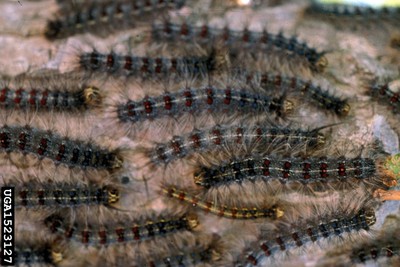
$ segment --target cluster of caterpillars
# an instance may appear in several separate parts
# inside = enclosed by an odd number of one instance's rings
[[[188,0],[116,0],[66,1],[58,0],[59,11],[47,24],[42,38],[50,42],[61,42],[70,37],[85,34],[101,37],[141,27],[148,36],[145,45],[163,46],[162,51],[185,51],[166,55],[158,52],[156,57],[128,52],[104,51],[94,48],[74,55],[75,69],[70,73],[53,75],[52,79],[29,76],[0,78],[0,112],[6,118],[0,125],[0,160],[7,168],[1,185],[15,187],[17,214],[28,214],[28,220],[40,214],[40,222],[36,226],[47,238],[41,238],[17,225],[15,264],[31,264],[91,266],[257,266],[280,265],[285,258],[278,255],[313,253],[307,248],[316,245],[326,247],[370,233],[376,221],[376,208],[381,203],[372,197],[375,192],[384,192],[396,184],[395,175],[387,169],[387,156],[374,150],[367,156],[361,148],[355,153],[338,155],[330,151],[336,142],[330,134],[334,128],[346,127],[343,120],[352,116],[351,101],[334,90],[315,82],[320,78],[330,77],[324,73],[329,66],[328,53],[283,32],[256,31],[248,27],[238,30],[227,26],[217,27],[207,23],[194,23],[195,16],[176,22],[173,17],[161,21],[156,19],[196,6]],[[349,250],[348,260],[353,263],[399,256],[399,244],[388,243],[386,237],[372,242],[370,250],[360,249]],[[369,93],[398,112],[399,96],[388,84],[369,85]],[[289,73],[252,66],[251,61],[260,58],[266,62],[275,58],[295,71]],[[335,16],[348,16],[351,10],[313,4],[309,10]],[[321,119],[311,127],[304,124],[304,108]],[[325,203],[318,197],[332,192],[348,198]],[[299,206],[290,200],[291,193],[312,200]],[[73,120],[86,116],[85,124],[59,124],[67,117]],[[380,15],[367,9],[355,9],[351,12],[363,17],[367,14]],[[243,221],[243,232],[235,229],[237,221]],[[362,196],[351,200],[348,196],[360,191]]]

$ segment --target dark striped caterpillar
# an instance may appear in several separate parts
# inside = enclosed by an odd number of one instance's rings
[[[166,22],[153,24],[152,34],[154,41],[167,41],[174,42],[178,41],[189,42],[196,42],[203,45],[216,45],[221,42],[228,46],[232,54],[242,51],[243,47],[253,51],[256,49],[263,51],[270,49],[275,49],[282,50],[296,56],[301,57],[306,59],[311,69],[318,72],[322,72],[327,65],[327,60],[324,56],[324,52],[317,52],[314,48],[310,48],[307,44],[299,42],[296,37],[288,38],[284,37],[282,33],[276,34],[271,34],[266,31],[260,32],[251,31],[246,28],[241,31],[232,30],[227,27],[220,29],[211,27],[206,24],[200,26],[196,26],[185,23],[173,23],[169,21],[164,21]]]
[[[278,145],[283,144],[289,147],[297,147],[302,144],[307,148],[314,148],[324,145],[326,140],[324,135],[318,131],[321,129],[315,129],[308,131],[300,129],[295,129],[276,127],[272,127],[253,126],[249,127],[241,126],[216,126],[211,128],[203,130],[195,130],[187,134],[180,136],[175,136],[167,142],[159,144],[147,150],[151,160],[155,165],[169,163],[178,159],[190,156],[195,153],[205,152],[211,150],[222,149],[227,145],[237,146],[238,145],[244,145],[247,147],[257,147],[261,148],[270,144]]]
[[[14,262],[16,266],[31,266],[36,264],[40,264],[40,266],[54,266],[63,260],[62,254],[55,250],[53,248],[49,243],[44,245],[33,248],[24,246],[19,246],[19,245],[15,247]]]
[[[146,78],[163,77],[169,77],[174,74],[179,76],[192,75],[204,75],[214,70],[215,68],[215,63],[212,57],[179,57],[173,58],[159,57],[155,58],[147,57],[140,57],[129,54],[124,55],[114,53],[102,54],[96,51],[89,53],[84,53],[79,55],[79,64],[82,69],[89,72],[104,73],[108,73],[117,76],[137,76]]]
[[[119,30],[133,27],[141,20],[146,20],[144,17],[149,15],[154,16],[160,12],[170,8],[181,8],[184,4],[186,0],[120,0],[118,1],[110,1],[90,3],[76,7],[72,7],[63,9],[60,15],[62,17],[48,21],[46,29],[44,34],[47,39],[52,40],[62,38],[81,33],[101,31],[114,29]]]
[[[347,158],[343,157],[335,158],[308,158],[304,159],[298,158],[287,158],[276,156],[253,156],[239,160],[234,160],[225,165],[208,167],[200,166],[198,170],[195,174],[195,184],[208,188],[236,183],[254,182],[260,180],[267,182],[272,179],[277,179],[282,183],[298,182],[304,184],[320,182],[324,183],[326,182],[345,181],[349,179],[366,180],[378,177],[382,179],[378,173],[380,168],[373,158]]]
[[[352,242],[338,246],[331,250],[329,250],[319,262],[318,266],[324,267],[331,266],[332,262],[334,262],[341,266],[347,266],[357,264],[367,264],[375,262],[378,266],[397,266],[400,261],[400,244],[399,227],[397,226],[398,218],[390,215],[386,217],[385,221],[378,234],[366,240],[361,240],[358,242]]]
[[[289,77],[283,76],[279,74],[263,73],[248,73],[244,75],[247,81],[247,82],[254,83],[263,88],[267,90],[271,88],[275,90],[293,90],[297,91],[306,96],[310,101],[314,102],[320,106],[325,109],[333,112],[340,116],[345,116],[349,113],[351,108],[346,99],[342,99],[332,94],[327,90],[322,88],[319,86],[312,83],[312,81],[308,81],[302,80],[296,77]]]
[[[121,122],[130,122],[135,123],[147,120],[168,116],[172,116],[176,117],[186,113],[199,113],[205,111],[212,113],[231,112],[239,111],[247,113],[274,113],[280,116],[287,114],[293,111],[294,105],[292,101],[288,100],[283,96],[279,97],[271,97],[264,95],[253,93],[243,90],[239,90],[228,87],[224,89],[209,86],[204,88],[189,88],[181,90],[177,92],[169,93],[154,97],[146,97],[138,101],[129,100],[124,104],[117,105],[117,113],[118,117]]]
[[[30,183],[22,186],[18,185],[16,187],[16,196],[15,207],[22,207],[32,208],[41,207],[73,207],[83,205],[97,205],[114,206],[119,200],[120,196],[119,191],[115,188],[108,186],[98,187],[100,186],[89,186],[73,185],[65,183],[58,183],[36,184]]]
[[[0,107],[7,109],[13,109],[17,108],[23,110],[28,109],[41,111],[42,110],[46,110],[51,111],[55,110],[60,111],[80,110],[101,105],[100,104],[102,99],[98,88],[91,86],[87,86],[73,92],[56,90],[52,91],[47,89],[43,90],[39,90],[35,88],[13,88],[6,86],[0,87]]]
[[[268,235],[264,234],[259,239],[263,241],[258,241],[249,248],[247,249],[245,253],[235,266],[264,266],[268,260],[276,254],[282,252],[290,252],[291,250],[324,240],[336,237],[342,238],[343,235],[348,234],[354,234],[358,232],[370,230],[370,226],[376,222],[375,212],[371,209],[360,209],[357,213],[338,216],[337,215],[330,219],[331,220],[324,218],[325,221],[308,223],[304,228],[287,229],[275,234],[269,233]]]
[[[273,205],[272,207],[266,208],[249,207],[243,208],[221,206],[211,201],[202,201],[199,197],[188,194],[182,190],[176,189],[173,187],[162,187],[162,192],[165,196],[179,200],[179,201],[188,203],[195,207],[202,209],[206,212],[209,212],[218,216],[233,219],[249,219],[266,218],[277,219],[283,216],[284,212],[279,206]]]
[[[185,248],[184,250],[167,255],[163,259],[160,255],[151,259],[139,259],[138,262],[139,264],[136,266],[159,267],[175,267],[196,266],[199,264],[214,264],[220,260],[222,256],[221,253],[221,248],[217,247],[222,245],[218,243],[215,237],[208,245],[197,246],[193,248]]]
[[[56,164],[63,164],[71,167],[84,168],[91,168],[111,170],[122,167],[122,161],[116,151],[110,151],[102,148],[97,145],[83,141],[66,138],[52,132],[26,126],[8,125],[0,127],[0,151],[7,153],[15,152],[25,154],[32,154],[41,159],[46,158],[50,159]]]
[[[390,7],[384,6],[380,8],[375,8],[371,6],[352,5],[338,4],[322,4],[314,2],[309,9],[310,12],[326,16],[339,17],[355,18],[367,20],[370,19],[398,19],[400,15],[400,8],[396,7]]]
[[[46,219],[45,222],[52,232],[63,236],[68,239],[72,239],[85,245],[96,246],[104,246],[112,244],[116,244],[132,242],[137,242],[152,239],[158,236],[163,236],[182,231],[190,231],[198,226],[199,223],[196,215],[190,214],[175,218],[171,217],[161,218],[154,220],[147,219],[144,223],[136,223],[125,220],[116,224],[104,225],[93,225],[83,226],[76,223],[72,226],[66,223],[64,219],[57,216],[51,216]]]

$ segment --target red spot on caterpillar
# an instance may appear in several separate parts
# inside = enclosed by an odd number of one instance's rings
[[[306,179],[310,179],[311,177],[311,176],[309,172],[311,168],[311,164],[309,163],[304,163],[304,166],[303,171],[304,169],[303,178]]]
[[[296,232],[292,234],[292,238],[295,242],[298,247],[301,247],[303,244],[300,238],[299,237],[298,232],[297,234]]]
[[[320,166],[320,174],[322,178],[327,178],[328,176],[328,170],[327,172],[328,165],[325,163],[321,163]]]
[[[276,240],[277,243],[282,251],[286,250],[286,247],[284,242],[281,237],[277,237]]]
[[[216,130],[218,129],[212,131],[213,136],[213,140],[214,144],[219,145],[221,145],[222,141],[221,133],[220,130]]]
[[[183,201],[185,198],[186,194],[183,192],[181,192],[178,197],[179,200]]]
[[[186,97],[185,106],[190,107],[191,107],[193,103],[192,94],[190,91],[185,91],[184,93],[185,99]]]
[[[46,152],[48,140],[46,138],[43,138],[40,140],[40,144],[38,150],[38,154],[40,155],[44,155],[45,151]]]
[[[124,234],[124,230],[123,228],[119,228],[115,230],[116,233],[118,237],[117,241],[120,242],[124,242],[125,240]]]
[[[201,28],[199,36],[202,38],[207,39],[208,37],[209,32],[208,27],[207,25],[203,25]]]
[[[206,90],[207,98],[207,103],[208,105],[212,105],[213,103],[213,94],[214,96],[213,91],[211,88],[207,88]]]
[[[6,150],[9,146],[10,139],[7,133],[3,132],[1,132],[0,135],[0,144],[2,148],[6,148]]]
[[[253,255],[249,255],[247,258],[247,259],[252,265],[256,266],[258,265],[258,261],[257,260]]]
[[[393,103],[397,103],[399,100],[399,95],[400,94],[396,93],[390,98],[390,102]]]
[[[269,248],[266,243],[264,243],[260,246],[264,253],[267,257],[271,255],[271,252]]]
[[[233,219],[236,219],[237,217],[238,210],[236,209],[232,209],[231,216]]]
[[[40,101],[40,105],[44,106],[47,105],[47,101],[49,92],[48,91],[44,91],[42,94],[42,97]]]
[[[7,94],[8,90],[9,92],[8,88],[3,88],[0,93],[0,102],[5,102]]]
[[[265,176],[269,176],[270,174],[269,168],[270,164],[270,160],[266,159],[264,161],[264,168],[263,173]]]
[[[132,117],[136,115],[135,107],[134,103],[130,102],[130,104],[129,102],[127,106],[128,114],[131,118]]]
[[[165,95],[167,96],[164,96],[164,108],[167,110],[171,110],[172,108],[172,100],[170,96],[169,95]]]
[[[236,143],[240,144],[242,143],[243,135],[243,128],[237,128],[236,133],[237,136]]]
[[[173,140],[171,143],[172,148],[175,154],[177,155],[181,154],[182,150],[181,149],[181,142],[180,144],[179,140]]]
[[[143,73],[147,73],[148,71],[149,63],[149,59],[147,58],[142,58],[142,63],[141,72]]]
[[[25,150],[26,145],[27,141],[27,137],[26,133],[23,132],[19,134],[18,141],[18,146],[20,150]]]
[[[27,197],[28,191],[26,190],[22,190],[19,194],[20,199],[21,197],[21,202],[23,206],[27,206],[28,202],[27,204]]]
[[[232,94],[230,89],[226,89],[225,92],[224,104],[229,105],[231,102],[232,97],[231,94]]]
[[[132,232],[135,240],[140,240],[140,238],[139,227],[135,226],[133,227],[132,228]]]
[[[115,59],[114,61],[114,56],[111,54],[107,55],[107,57],[106,64],[108,68],[112,68],[114,65]]]
[[[44,197],[45,195],[45,191],[43,190],[38,190],[37,193],[38,200],[38,204],[42,206],[45,205]]]
[[[346,171],[345,164],[343,163],[339,163],[338,170],[339,177],[340,176],[346,176]]]
[[[145,100],[143,104],[144,104],[145,112],[148,114],[152,113],[153,109],[152,107],[152,103],[148,100]]]
[[[28,99],[30,105],[34,106],[36,103],[35,99],[37,94],[37,91],[33,89],[34,90],[31,90],[29,94],[30,96],[29,101]]]
[[[20,103],[22,99],[22,95],[23,89],[22,88],[18,89],[15,93],[15,96],[14,101],[16,104],[20,104]]]
[[[128,71],[132,70],[132,57],[130,56],[125,56],[125,60],[124,69],[128,70]]]
[[[59,161],[61,161],[63,159],[65,152],[65,146],[64,144],[60,144],[58,148],[58,155],[56,156],[56,160]]]
[[[162,71],[162,64],[163,66],[162,61],[162,59],[160,58],[156,58],[155,61],[156,65],[155,68],[155,72],[157,73],[161,73]]]
[[[180,33],[181,35],[186,37],[187,35],[188,37],[189,32],[189,28],[187,24],[185,23],[183,24],[182,24]]]
[[[74,229],[71,227],[70,227],[66,229],[64,234],[66,238],[71,238],[74,232]]]
[[[88,230],[83,230],[82,233],[82,242],[83,244],[87,244],[89,243],[90,233]]]
[[[197,134],[192,134],[194,135],[190,135],[192,136],[190,137],[193,143],[192,144],[193,148],[197,149],[201,147],[201,145],[200,136]]]
[[[101,230],[98,232],[99,238],[99,242],[101,245],[105,245],[107,242],[107,234],[105,230]]]

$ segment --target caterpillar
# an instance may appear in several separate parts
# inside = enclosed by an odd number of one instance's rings
[[[174,74],[178,76],[193,75],[203,75],[213,71],[216,68],[214,60],[212,56],[194,57],[172,57],[174,58],[158,57],[154,58],[150,57],[140,57],[130,54],[126,54],[124,55],[111,52],[107,54],[102,54],[96,51],[89,53],[83,53],[79,55],[79,64],[80,68],[88,72],[99,73],[108,73],[117,76],[137,76],[146,78],[163,77],[169,77]]]
[[[197,171],[194,175],[194,180],[197,185],[207,188],[216,187],[236,183],[241,184],[247,182],[253,182],[260,180],[267,182],[272,179],[277,179],[284,184],[289,184],[295,182],[303,184],[335,182],[339,181],[343,182],[349,179],[354,179],[359,181],[368,180],[378,177],[382,178],[383,173],[379,174],[380,167],[374,159],[357,157],[355,158],[347,158],[343,157],[335,158],[318,158],[310,157],[305,159],[299,158],[287,158],[279,156],[256,156],[258,155],[237,160],[233,160],[226,164],[211,167],[199,166]],[[385,180],[380,183],[389,183]],[[395,177],[389,177],[393,181]]]
[[[398,218],[394,216],[387,216],[379,234],[366,240],[362,240],[359,242],[353,242],[335,248],[327,252],[322,259],[318,261],[318,266],[327,266],[331,265],[333,261],[340,266],[359,264],[365,264],[375,262],[380,266],[395,266],[400,260],[400,242],[398,234],[399,229],[397,225],[398,221]]]
[[[84,168],[92,168],[110,170],[122,167],[122,160],[118,155],[117,151],[110,151],[102,148],[95,144],[92,144],[86,141],[76,140],[63,137],[54,132],[39,129],[27,126],[13,125],[5,125],[0,127],[0,151],[4,153],[9,153],[13,152],[27,154],[32,154],[40,159],[47,158],[51,160],[56,164],[63,164],[71,167]]]
[[[284,144],[289,147],[297,147],[301,144],[308,148],[312,148],[319,147],[325,144],[326,140],[325,136],[320,132],[321,128],[315,129],[308,131],[300,129],[294,129],[278,127],[249,126],[236,126],[217,126],[202,130],[195,130],[187,134],[179,136],[175,136],[167,142],[161,143],[147,150],[147,153],[152,162],[157,165],[162,164],[166,164],[181,158],[187,157],[195,153],[199,153],[217,149],[218,148],[222,149],[227,145],[244,145],[248,147],[256,146],[261,148],[270,144]]]
[[[54,250],[50,244],[44,244],[46,245],[35,247],[36,248],[31,247],[21,246],[15,246],[14,262],[16,266],[26,265],[30,266],[33,264],[40,264],[44,265],[53,266],[62,261],[62,254]]]
[[[395,92],[390,88],[389,83],[384,83],[382,84],[377,83],[370,85],[368,89],[371,96],[375,98],[379,101],[385,104],[390,107],[390,108],[394,113],[398,113],[400,106],[400,94]]]
[[[349,214],[337,217],[331,214],[331,219],[324,218],[323,220],[319,222],[315,221],[307,224],[302,228],[287,229],[274,234],[272,233],[262,235],[259,240],[244,251],[246,251],[237,262],[235,266],[263,266],[269,258],[275,256],[277,253],[288,252],[307,245],[329,239],[331,240],[335,237],[340,238],[345,235],[353,235],[356,233],[364,231],[369,231],[371,226],[375,223],[376,219],[374,211],[368,208],[366,209],[361,209],[354,214]]]
[[[68,239],[72,239],[86,246],[107,246],[113,244],[118,244],[136,242],[152,239],[156,237],[169,235],[176,232],[185,231],[190,231],[197,227],[199,223],[196,215],[192,214],[188,214],[177,218],[169,217],[159,218],[153,221],[148,218],[144,223],[136,223],[126,220],[116,223],[116,225],[91,225],[83,226],[76,223],[72,227],[64,219],[57,216],[51,216],[46,219],[45,223],[53,233],[57,233],[62,236]]]
[[[169,186],[171,187],[163,187],[162,190],[163,195],[167,196],[167,197],[176,199],[182,202],[190,203],[193,207],[197,207],[204,210],[205,212],[209,212],[218,216],[233,219],[251,219],[264,218],[277,219],[283,216],[284,212],[279,206],[273,205],[272,207],[266,208],[248,207],[244,208],[221,206],[217,204],[212,201],[202,201],[199,197],[191,195],[179,189]]]
[[[43,90],[19,88],[2,87],[0,90],[0,106],[5,109],[12,109],[16,108],[20,109],[45,110],[56,110],[60,111],[79,110],[86,109],[93,106],[99,106],[101,101],[100,91],[97,87],[88,86],[81,89],[76,92]]]
[[[212,113],[225,112],[230,112],[240,110],[241,112],[274,113],[280,116],[291,113],[294,107],[294,103],[283,96],[275,97],[253,93],[228,87],[223,89],[212,86],[201,88],[188,88],[171,93],[167,93],[154,97],[146,97],[138,101],[129,100],[125,103],[117,105],[117,115],[119,120],[126,123],[128,122],[135,123],[147,120],[168,116],[172,116],[176,117],[188,113],[196,114],[207,110]]]
[[[221,259],[222,253],[221,245],[219,241],[220,237],[213,237],[211,241],[204,245],[198,245],[193,248],[186,248],[180,252],[170,253],[170,255],[164,257],[160,256],[160,255],[151,259],[137,259],[138,265],[136,266],[160,267],[191,266],[195,266],[199,264],[215,264]]]
[[[71,8],[62,10],[60,17],[48,21],[44,34],[47,39],[52,40],[63,38],[73,35],[88,32],[95,32],[101,30],[119,30],[133,27],[147,15],[154,16],[159,12],[171,8],[179,9],[185,4],[185,0],[124,0],[120,1],[108,1],[88,4],[79,6],[78,9]]]
[[[246,28],[240,31],[230,29],[227,27],[220,29],[211,27],[206,24],[200,26],[196,26],[185,23],[173,23],[169,21],[162,22],[164,23],[157,22],[153,24],[152,31],[152,37],[154,41],[165,41],[174,42],[178,41],[189,42],[196,42],[203,45],[215,45],[221,43],[225,44],[229,48],[232,55],[240,51],[243,47],[248,49],[265,51],[269,49],[275,49],[282,50],[292,55],[304,58],[308,62],[309,66],[313,71],[320,72],[324,70],[328,63],[324,52],[317,52],[317,50],[309,47],[306,43],[299,42],[296,37],[288,38],[281,33],[277,34],[272,34],[266,31],[260,32],[251,31]]]
[[[322,88],[311,81],[306,81],[293,76],[283,76],[279,74],[250,72],[248,72],[244,75],[246,80],[250,83],[254,83],[267,90],[273,88],[276,90],[287,90],[288,88],[291,90],[295,90],[306,96],[313,102],[325,109],[331,111],[340,116],[347,116],[351,109],[347,99],[342,99],[334,95],[327,90]],[[240,73],[244,73],[241,70]]]
[[[83,205],[98,205],[113,206],[119,201],[120,195],[118,189],[110,186],[86,186],[72,185],[68,183],[53,183],[41,184],[28,183],[28,184],[15,186],[16,193],[15,207],[24,207],[28,208],[41,207],[71,207]]]
[[[359,5],[333,4],[323,4],[313,1],[312,5],[309,8],[309,12],[323,15],[327,16],[342,17],[364,19],[366,20],[371,18],[376,19],[396,19],[400,14],[400,8],[396,7],[384,6],[380,8],[375,8],[371,6],[363,5],[365,6]]]

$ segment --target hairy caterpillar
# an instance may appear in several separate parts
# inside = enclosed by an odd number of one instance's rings
[[[4,153],[9,153],[13,152],[25,154],[32,154],[41,159],[46,158],[50,159],[56,164],[64,164],[71,167],[84,168],[93,168],[111,170],[121,167],[122,161],[119,157],[117,151],[107,150],[89,142],[85,141],[71,139],[63,137],[54,132],[42,130],[38,128],[32,128],[28,126],[10,125],[5,125],[0,127],[0,151]]]
[[[233,219],[249,219],[266,218],[277,219],[283,216],[284,212],[281,208],[275,205],[271,206],[267,208],[247,207],[243,208],[223,206],[217,204],[212,201],[202,201],[199,197],[191,195],[181,190],[177,189],[173,187],[163,187],[162,192],[166,197],[177,199],[177,200],[191,204],[193,207],[197,207],[204,210],[205,212],[209,212],[218,216]]]
[[[325,240],[334,240],[334,238],[341,238],[342,236],[353,235],[357,233],[370,230],[370,226],[374,224],[376,220],[374,210],[368,209],[361,209],[355,212],[348,212],[344,215],[332,214],[320,220],[306,222],[302,227],[295,227],[292,229],[280,229],[279,233],[263,233],[259,240],[246,249],[235,264],[235,266],[264,266],[266,262],[273,261],[271,258],[280,253],[297,249],[315,243],[320,243]]]
[[[400,242],[398,233],[400,228],[397,226],[398,218],[394,216],[387,216],[379,234],[366,240],[362,240],[359,242],[345,244],[327,252],[323,258],[318,263],[319,266],[330,266],[334,262],[339,266],[346,266],[356,264],[365,264],[374,262],[380,266],[394,266],[400,262]]]
[[[137,24],[138,20],[143,20],[146,15],[154,16],[156,14],[169,8],[180,8],[184,5],[185,0],[124,0],[120,1],[110,1],[91,3],[79,6],[77,10],[72,7],[63,9],[59,18],[48,21],[46,29],[44,34],[47,39],[52,40],[66,37],[80,33],[101,31],[119,30],[133,27]]]
[[[282,33],[276,34],[271,34],[266,31],[260,32],[251,31],[246,28],[241,31],[232,30],[227,27],[220,29],[211,27],[206,24],[200,26],[196,26],[185,23],[173,23],[169,21],[153,23],[152,36],[155,41],[168,41],[173,42],[177,41],[190,42],[196,42],[200,44],[216,45],[221,42],[228,46],[231,54],[238,53],[243,47],[252,50],[257,49],[263,51],[267,51],[270,49],[275,49],[282,50],[291,54],[291,55],[303,58],[307,61],[311,69],[318,72],[322,72],[327,65],[327,60],[324,56],[325,52],[317,52],[314,48],[310,48],[307,44],[299,42],[296,37],[288,38],[284,37]]]
[[[130,54],[126,54],[124,55],[111,52],[107,54],[102,54],[96,51],[89,53],[83,53],[79,55],[79,64],[80,68],[88,72],[99,73],[108,73],[115,76],[137,76],[146,78],[163,77],[169,77],[173,75],[181,76],[188,75],[203,75],[213,71],[216,68],[213,56],[193,57],[174,57],[170,58],[162,57],[158,57],[154,58],[150,57],[141,57]]]
[[[297,91],[306,96],[313,102],[314,102],[323,108],[333,112],[340,116],[345,116],[349,113],[351,108],[346,99],[342,99],[332,94],[326,89],[321,88],[320,86],[316,85],[311,81],[302,80],[296,77],[283,76],[279,74],[263,73],[246,73],[245,75],[247,82],[255,83],[265,89],[273,88],[276,90],[293,90]]]
[[[244,145],[250,147],[256,146],[260,148],[269,144],[276,144],[274,145],[284,144],[289,147],[296,147],[301,144],[308,148],[314,148],[325,144],[325,136],[319,132],[321,128],[315,129],[308,131],[300,129],[295,129],[275,127],[252,126],[248,127],[244,126],[217,126],[202,130],[195,130],[187,134],[179,136],[175,136],[167,142],[161,143],[147,150],[150,160],[156,165],[169,163],[178,159],[190,156],[194,153],[199,153],[204,152],[218,148],[222,149],[227,145]]]
[[[396,19],[400,14],[400,8],[396,7],[384,6],[380,8],[375,8],[371,6],[354,5],[338,4],[323,4],[313,1],[313,3],[308,10],[312,13],[315,13],[323,15],[352,18],[365,19],[365,20],[373,18],[376,19]]]
[[[102,94],[99,88],[84,81],[79,75],[71,74],[66,74],[62,75],[58,73],[52,74],[44,72],[43,76],[25,74],[10,78],[0,78],[0,108],[5,109],[43,111],[80,111],[100,106],[102,102]]]
[[[41,266],[54,266],[62,260],[62,254],[56,251],[53,251],[53,247],[49,244],[44,244],[46,245],[35,247],[36,248],[23,246],[15,246],[15,256],[14,261],[16,266],[25,265],[30,266],[33,264],[41,264]]]
[[[221,259],[222,253],[222,245],[220,241],[220,237],[214,235],[211,241],[207,242],[207,244],[200,244],[190,248],[185,248],[181,251],[175,252],[163,253],[165,255],[158,255],[150,259],[141,258],[137,259],[138,265],[136,266],[160,267],[175,266],[196,266],[199,264],[213,264],[217,263]]]
[[[30,183],[23,185],[16,185],[16,194],[15,207],[22,207],[32,208],[41,207],[50,207],[54,206],[63,207],[71,207],[83,205],[98,205],[113,206],[118,202],[120,197],[118,189],[107,186],[100,187],[98,186],[86,186],[72,185],[68,183],[56,183],[38,184]]]
[[[293,101],[288,99],[285,95],[271,96],[249,92],[242,89],[227,87],[223,89],[211,85],[206,87],[190,88],[190,87],[173,92],[169,92],[153,97],[147,96],[138,100],[129,100],[124,103],[116,103],[115,112],[117,116],[118,122],[128,126],[128,130],[139,123],[151,121],[157,119],[157,124],[161,118],[168,117],[172,119],[181,118],[181,121],[185,121],[185,115],[200,121],[206,121],[200,116],[211,116],[211,121],[222,124],[231,121],[237,113],[241,114],[245,117],[255,113],[268,118],[283,117],[293,112],[294,106]],[[147,129],[142,124],[140,129]],[[162,129],[160,125],[157,126]]]
[[[284,184],[296,183],[307,184],[333,182],[344,182],[353,179],[358,181],[370,180],[379,176],[377,183],[382,185],[388,182],[381,177],[387,175],[378,164],[373,158],[347,158],[343,157],[335,158],[315,158],[311,157],[303,159],[301,158],[287,158],[279,156],[256,156],[258,155],[237,160],[233,160],[226,164],[211,167],[199,166],[194,178],[196,184],[208,188],[228,185],[234,183],[241,184],[247,182],[253,182],[260,180],[267,182],[272,179],[277,179]],[[395,177],[388,177],[392,182]]]
[[[145,220],[145,223],[136,223],[125,220],[114,224],[107,225],[90,225],[84,226],[77,223],[73,226],[69,225],[65,220],[56,216],[52,216],[46,219],[46,223],[52,232],[56,233],[68,239],[72,239],[85,245],[92,246],[107,246],[113,244],[136,242],[152,239],[158,236],[163,236],[171,234],[175,232],[184,231],[190,231],[198,226],[199,223],[197,217],[193,214],[176,217],[167,217],[155,219],[154,221],[149,218]]]

